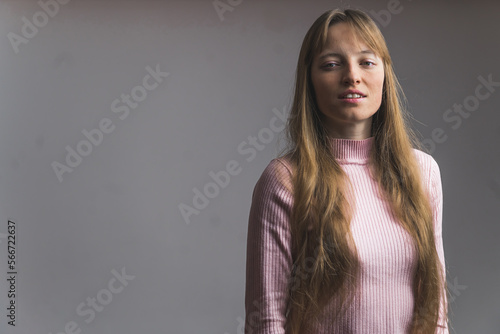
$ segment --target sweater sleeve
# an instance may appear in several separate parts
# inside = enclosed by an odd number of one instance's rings
[[[286,311],[288,299],[288,284],[292,269],[290,218],[293,198],[292,193],[290,169],[279,159],[273,159],[263,172],[256,184],[253,193],[248,225],[247,246],[245,296],[245,334],[285,334]]]
[[[431,159],[431,188],[430,186],[431,192],[433,215],[435,238],[436,248],[441,264],[443,273],[444,281],[446,281],[446,270],[443,245],[442,230],[443,202],[443,198],[442,185],[440,171],[438,164],[434,159]],[[438,328],[436,334],[449,334],[448,325],[445,320],[445,316],[448,306],[446,293],[440,303],[440,314],[438,322]]]

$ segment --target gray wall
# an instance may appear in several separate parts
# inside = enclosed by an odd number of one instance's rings
[[[485,88],[483,80],[500,81],[499,57],[500,5],[492,1],[315,1],[256,1],[220,0],[231,8],[219,16],[212,1],[66,1],[48,16],[36,1],[2,0],[0,4],[0,265],[1,333],[10,333],[172,333],[239,333],[244,312],[246,232],[252,191],[258,177],[283,143],[269,125],[281,126],[291,101],[295,66],[302,37],[317,16],[331,7],[346,6],[367,10],[378,21],[388,43],[418,129],[441,168],[444,191],[444,245],[452,295],[451,316],[454,333],[500,333],[499,205],[500,201],[500,112],[500,83]],[[9,220],[16,222],[16,327],[6,325],[8,298],[7,238]],[[229,182],[213,188],[211,173],[231,170]],[[199,209],[185,220],[180,209],[192,206],[194,198]],[[203,202],[194,194],[205,187],[212,197]],[[156,81],[146,75],[157,69],[161,72]],[[35,20],[40,27],[35,32],[28,27]],[[258,149],[251,145],[251,136],[256,136]],[[60,167],[59,179],[53,165]]]

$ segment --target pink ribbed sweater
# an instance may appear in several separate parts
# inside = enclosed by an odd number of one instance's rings
[[[401,334],[408,333],[413,309],[412,277],[416,266],[416,253],[411,244],[411,237],[394,219],[390,213],[388,204],[381,197],[380,188],[370,176],[368,168],[369,157],[374,141],[374,137],[361,140],[331,138],[331,147],[338,162],[351,180],[356,198],[354,214],[351,223],[351,228],[361,262],[359,294],[343,318],[334,324],[330,322],[327,309],[310,333],[319,334]],[[285,334],[285,315],[288,298],[288,290],[293,262],[291,252],[290,216],[293,200],[291,181],[292,167],[286,157],[273,159],[263,172],[254,189],[248,224],[245,305],[245,334]],[[442,236],[442,189],[439,166],[430,155],[415,149],[415,154],[421,168],[425,188],[430,197],[433,210],[436,246],[443,269],[445,264]],[[447,324],[440,319],[441,328],[435,333],[448,334]],[[446,298],[440,307],[442,312],[446,304]]]

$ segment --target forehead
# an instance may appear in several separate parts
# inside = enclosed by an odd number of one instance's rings
[[[340,23],[336,23],[329,27],[325,43],[323,50],[319,52],[319,55],[329,52],[333,51],[338,52],[357,53],[368,50],[374,52],[366,43],[358,32],[352,27],[346,23],[342,22]]]

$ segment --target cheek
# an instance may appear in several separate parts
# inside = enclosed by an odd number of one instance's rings
[[[379,108],[382,102],[382,89],[381,89],[377,91],[375,101],[374,99],[374,104]]]
[[[331,78],[327,77],[318,77],[320,78],[316,78],[313,84],[315,91],[318,95],[323,95],[323,96],[327,95],[327,96],[331,94],[331,92],[335,89],[335,85]]]
[[[375,91],[376,97],[377,95],[376,101],[377,99],[378,103],[381,103],[384,84],[384,78],[383,76],[380,78],[378,78],[374,81],[376,82],[375,87],[376,87]]]
[[[317,79],[312,82],[313,84],[313,86],[316,100],[318,104],[322,104],[323,100],[324,100],[326,95],[327,95],[327,91],[328,85],[326,85],[323,81],[316,78]]]
[[[377,94],[378,100],[382,100],[383,88],[383,84],[382,84],[378,87],[377,92]]]

